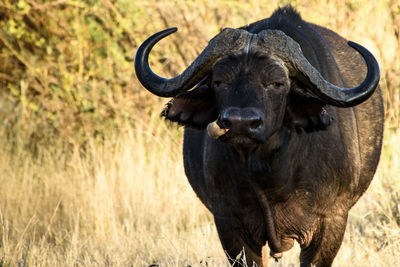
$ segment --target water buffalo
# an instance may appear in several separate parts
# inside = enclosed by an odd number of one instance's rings
[[[384,117],[382,95],[379,86],[379,67],[373,55],[360,45],[346,40],[329,29],[303,21],[295,9],[288,6],[275,10],[271,17],[237,29],[224,29],[210,41],[207,47],[183,73],[170,79],[159,77],[151,71],[148,62],[149,51],[159,40],[176,31],[174,27],[148,37],[137,51],[135,65],[137,77],[146,89],[160,97],[173,97],[162,113],[165,118],[185,126],[183,150],[185,172],[196,194],[213,215],[221,243],[227,254],[233,258],[244,249],[242,260],[230,263],[266,266],[265,248],[269,247],[271,256],[277,258],[292,247],[295,239],[301,246],[300,261],[302,266],[331,266],[343,240],[349,210],[368,187],[374,175],[380,157]]]

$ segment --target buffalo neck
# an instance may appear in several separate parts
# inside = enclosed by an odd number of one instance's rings
[[[306,153],[306,148],[305,144],[308,137],[306,133],[298,133],[294,130],[283,126],[267,139],[266,143],[251,147],[233,147],[240,160],[241,173],[245,173],[247,177],[253,181],[258,183],[264,187],[268,187],[272,189],[278,187],[282,183],[286,183],[292,168],[291,155],[290,151],[297,150],[302,151]]]

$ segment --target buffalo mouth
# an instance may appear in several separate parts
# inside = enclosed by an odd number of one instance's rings
[[[230,144],[237,146],[251,146],[263,144],[265,142],[261,137],[251,136],[241,135],[239,134],[237,135],[232,132],[228,132],[220,137],[218,139],[225,143]]]

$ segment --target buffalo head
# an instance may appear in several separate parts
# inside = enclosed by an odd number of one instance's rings
[[[138,50],[135,61],[136,74],[144,87],[154,94],[164,97],[173,97],[162,114],[168,119],[184,125],[201,128],[207,127],[208,134],[225,142],[242,146],[249,146],[264,143],[285,124],[289,127],[305,129],[322,129],[328,126],[331,120],[324,107],[326,104],[342,107],[354,106],[364,101],[373,93],[379,82],[379,66],[370,52],[358,44],[349,42],[350,46],[357,50],[365,60],[368,70],[366,78],[359,86],[352,88],[341,88],[326,81],[304,56],[298,43],[279,30],[264,30],[256,35],[240,29],[225,29],[211,40],[208,45],[198,57],[182,74],[170,79],[160,77],[153,73],[148,64],[148,56],[153,46],[164,37],[176,31],[176,27],[155,34],[147,39]],[[189,90],[197,85],[195,89]]]

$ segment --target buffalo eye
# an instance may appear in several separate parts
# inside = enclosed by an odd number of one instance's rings
[[[214,81],[213,82],[213,87],[216,88],[223,88],[229,85],[228,84],[228,83],[222,81],[216,80]]]
[[[280,82],[269,82],[264,84],[263,86],[265,90],[275,89],[278,90],[282,89],[285,85],[284,82],[278,81]]]

